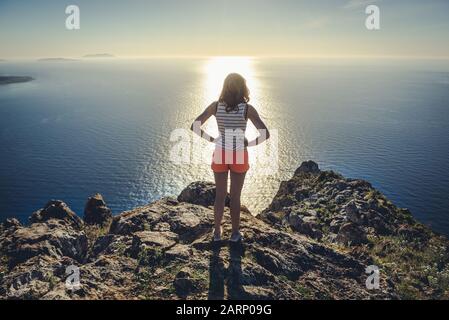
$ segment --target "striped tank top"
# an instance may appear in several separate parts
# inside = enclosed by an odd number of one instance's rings
[[[236,151],[245,149],[244,142],[245,134],[247,126],[246,112],[248,107],[246,103],[239,104],[234,110],[227,112],[226,109],[226,103],[219,102],[217,106],[216,115],[215,115],[219,131],[219,136],[216,141],[216,146],[222,149]]]

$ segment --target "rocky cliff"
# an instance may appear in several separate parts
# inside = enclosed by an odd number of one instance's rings
[[[200,182],[192,183],[176,198],[165,198],[140,208],[125,212],[113,217],[100,194],[88,199],[83,221],[63,201],[51,201],[42,209],[32,214],[29,226],[23,226],[15,219],[8,220],[0,226],[0,299],[278,299],[396,299],[407,298],[434,299],[449,298],[448,240],[415,221],[408,210],[397,208],[366,181],[347,179],[336,173],[321,171],[315,162],[305,162],[295,173],[291,180],[283,182],[271,205],[255,218],[246,208],[242,208],[242,229],[245,239],[242,244],[232,245],[226,242],[212,245],[214,186],[210,183]],[[368,289],[366,267],[375,265],[379,268],[379,288]],[[230,233],[229,212],[226,210],[225,237]],[[72,278],[79,273],[79,280]]]

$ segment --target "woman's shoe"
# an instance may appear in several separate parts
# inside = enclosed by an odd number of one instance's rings
[[[230,239],[229,241],[233,243],[237,243],[242,241],[243,239],[243,237],[241,233],[239,231],[238,233],[232,234]]]
[[[220,242],[222,239],[222,231],[220,228],[220,233],[218,234],[217,235],[214,231],[213,238],[213,242]]]

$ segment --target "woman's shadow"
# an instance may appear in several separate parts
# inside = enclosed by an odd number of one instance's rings
[[[220,256],[223,247],[223,243],[217,243],[212,245],[212,253],[210,258],[209,271],[209,287],[208,298],[211,300],[223,300],[225,295],[225,284],[226,286],[228,299],[232,300],[237,299],[244,299],[246,295],[242,282],[242,270],[241,261],[244,254],[244,246],[240,243],[229,243],[229,252],[230,256],[228,268],[225,268],[223,260]]]

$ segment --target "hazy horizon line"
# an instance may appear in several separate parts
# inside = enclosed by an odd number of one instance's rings
[[[411,56],[403,55],[243,55],[233,55],[229,54],[219,55],[173,55],[169,54],[165,55],[118,55],[112,54],[112,57],[87,57],[86,55],[72,56],[40,56],[18,57],[14,57],[0,56],[0,60],[8,60],[12,61],[16,60],[29,60],[52,59],[72,59],[93,61],[100,60],[127,60],[150,59],[199,59],[222,58],[241,58],[264,59],[345,59],[390,59],[413,60],[449,60],[449,56],[419,56],[409,55]]]

